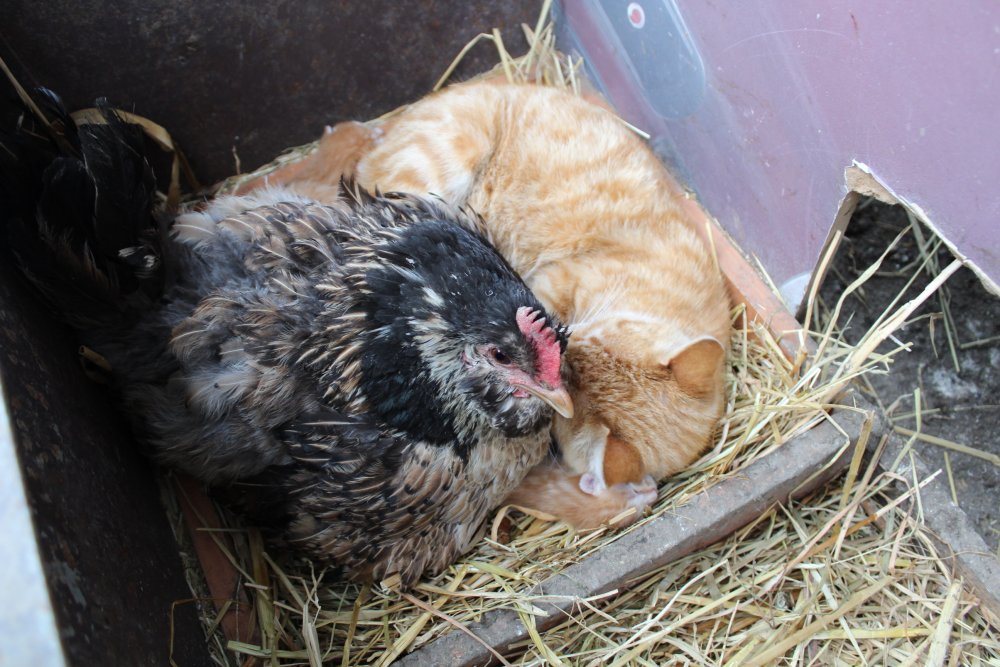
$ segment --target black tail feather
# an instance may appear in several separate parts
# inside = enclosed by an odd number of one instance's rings
[[[111,108],[105,99],[97,101],[97,106],[105,120],[105,124],[88,124],[79,128],[81,146],[86,164],[96,183],[97,198],[94,213],[94,235],[99,252],[106,256],[117,256],[121,249],[139,247],[148,241],[148,235],[157,229],[150,214],[154,206],[155,182],[151,166],[146,158],[143,132],[139,126],[126,123]]]
[[[0,128],[0,229],[23,271],[65,316],[75,323],[93,323],[125,315],[125,303],[135,303],[134,294],[142,301],[157,297],[162,288],[160,265],[161,236],[155,217],[155,180],[145,152],[142,130],[125,122],[103,99],[96,104],[103,123],[76,124],[56,93],[43,89],[36,92],[39,107],[46,112],[48,127],[25,110],[13,126]]]

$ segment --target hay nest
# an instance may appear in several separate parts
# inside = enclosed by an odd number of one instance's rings
[[[772,510],[727,539],[644,576],[620,594],[585,601],[582,612],[541,636],[535,631],[511,660],[517,664],[644,665],[686,664],[751,665],[790,664],[963,664],[1000,665],[1000,628],[942,562],[920,522],[919,479],[902,495],[892,486],[900,480],[856,458],[847,475],[805,499]],[[624,531],[576,531],[566,525],[504,508],[499,512],[511,518],[509,535],[492,534],[448,570],[419,584],[410,596],[402,596],[382,586],[363,587],[338,581],[307,560],[267,553],[258,534],[219,507],[235,547],[227,552],[257,610],[257,637],[252,641],[222,640],[216,631],[222,614],[207,613],[205,620],[219,665],[385,664],[497,608],[515,609],[526,623],[536,608],[527,590],[550,575],[580,560],[742,469],[823,420],[846,384],[871,372],[883,372],[902,344],[883,345],[950,274],[947,268],[918,299],[893,308],[855,346],[846,343],[839,329],[843,300],[877,270],[877,264],[852,284],[838,302],[821,308],[812,293],[807,328],[816,353],[790,361],[767,328],[743,318],[743,307],[736,307],[726,412],[712,449],[689,469],[665,482],[650,516]],[[536,29],[524,28],[532,49],[522,58],[511,58],[496,31],[476,38],[495,42],[501,60],[487,75],[582,90],[577,65],[556,51],[545,7]],[[216,192],[227,192],[309,154],[316,143],[292,149],[262,169],[223,181]]]

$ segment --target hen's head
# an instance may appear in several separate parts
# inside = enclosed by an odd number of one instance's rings
[[[365,293],[353,306],[359,320],[358,395],[388,424],[428,441],[475,441],[487,429],[498,430],[509,438],[538,432],[548,427],[554,410],[565,416],[572,416],[572,404],[560,372],[567,341],[566,331],[545,309],[510,266],[474,228],[474,222],[463,213],[423,199],[408,197],[377,201],[387,215],[408,215],[413,223],[393,229],[382,242],[365,251],[363,262],[358,262],[356,289]]]
[[[508,436],[516,436],[541,430],[551,418],[551,408],[566,418],[573,415],[572,401],[562,383],[561,359],[567,337],[559,325],[551,322],[538,304],[518,306],[514,311],[513,328],[508,317],[483,322],[474,336],[469,338],[461,357],[463,368],[460,386],[477,401],[494,425]]]

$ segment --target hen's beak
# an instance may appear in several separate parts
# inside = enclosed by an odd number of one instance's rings
[[[565,388],[561,386],[553,389],[542,386],[540,383],[528,383],[512,382],[512,384],[537,397],[551,406],[557,413],[566,418],[572,418],[574,414],[574,410],[572,400]]]

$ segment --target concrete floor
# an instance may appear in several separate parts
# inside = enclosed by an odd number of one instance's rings
[[[899,352],[888,371],[868,378],[882,405],[889,409],[894,425],[916,430],[914,412],[915,392],[919,387],[923,418],[922,432],[1000,456],[1000,299],[987,292],[974,274],[964,267],[948,280],[943,291],[930,298],[896,336],[902,342],[912,342],[912,350]],[[942,468],[947,475],[945,456],[949,458],[957,501],[995,553],[1000,543],[1000,466],[986,460],[919,441],[913,446],[933,469]],[[909,221],[904,208],[872,202],[858,209],[820,292],[825,306],[832,307],[847,284],[873,263]],[[908,233],[886,259],[879,273],[846,301],[841,323],[847,323],[847,339],[854,341],[871,326],[914,273],[920,254],[913,233]],[[944,322],[942,299],[947,300],[954,325],[955,355],[950,350]],[[926,273],[913,282],[904,298],[912,298],[929,282]],[[953,259],[946,249],[938,252],[940,267]],[[887,342],[885,351],[896,346]]]

